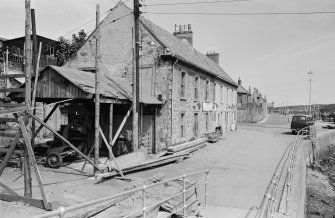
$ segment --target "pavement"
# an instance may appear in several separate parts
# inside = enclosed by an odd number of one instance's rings
[[[204,148],[196,152],[189,158],[177,164],[170,164],[148,170],[130,174],[129,177],[143,179],[159,174],[166,174],[168,178],[209,169],[208,204],[200,213],[205,217],[211,218],[224,217],[254,217],[275,169],[286,147],[294,137],[290,133],[288,119],[282,115],[272,114],[260,123],[243,125],[239,124],[236,131],[225,134],[217,143],[210,143]],[[56,203],[56,207],[62,205],[66,206],[99,198],[120,192],[126,186],[130,185],[123,181],[112,179],[102,183],[96,184],[93,178],[87,177],[65,170],[57,171],[45,169],[41,170],[48,196]],[[27,217],[44,212],[42,210],[23,205],[16,205],[0,202],[0,210],[1,218]],[[14,180],[21,172],[16,169],[6,168],[5,174],[10,176],[2,177],[0,183],[0,190],[23,194],[23,179]],[[205,179],[193,176],[190,180],[203,184]],[[34,197],[39,197],[38,189],[34,181]]]

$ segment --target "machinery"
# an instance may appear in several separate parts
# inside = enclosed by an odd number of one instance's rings
[[[68,125],[62,125],[59,133],[74,145],[85,154],[87,154],[89,145],[92,145],[94,133],[92,127],[93,127],[92,120],[89,116],[89,112],[85,106],[81,104],[77,104],[73,105],[70,105],[66,107],[68,114]],[[54,141],[49,148],[46,155],[46,165],[52,168],[57,168],[63,165],[63,160],[72,161],[77,158],[77,152],[72,149],[64,142],[57,138],[56,137]]]

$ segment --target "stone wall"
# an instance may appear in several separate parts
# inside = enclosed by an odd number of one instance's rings
[[[246,106],[237,110],[237,119],[238,123],[253,123],[258,122],[265,118],[266,114],[266,107],[262,104],[249,103],[243,106]]]

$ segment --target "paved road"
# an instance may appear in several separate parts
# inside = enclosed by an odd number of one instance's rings
[[[237,131],[224,135],[222,140],[215,143],[210,144],[196,153],[190,158],[177,165],[173,164],[143,172],[133,175],[144,178],[159,173],[164,173],[171,177],[177,176],[206,169],[210,170],[208,207],[203,212],[206,217],[253,217],[256,211],[256,207],[260,205],[268,184],[279,161],[286,147],[293,138],[290,132],[288,119],[282,115],[273,114],[269,116],[266,120],[257,124],[239,125]]]

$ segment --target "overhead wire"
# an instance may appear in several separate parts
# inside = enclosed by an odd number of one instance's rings
[[[196,15],[215,16],[246,16],[265,15],[307,15],[326,14],[335,14],[335,11],[322,11],[302,12],[259,12],[239,13],[223,13],[203,12],[149,12],[149,11],[145,13],[152,14],[157,14],[176,15]]]
[[[188,5],[203,4],[207,4],[224,3],[241,2],[248,1],[252,1],[250,0],[218,0],[214,1],[207,1],[191,2],[185,2],[169,3],[163,3],[147,4],[142,5],[148,7],[157,6],[167,6],[184,5]]]

